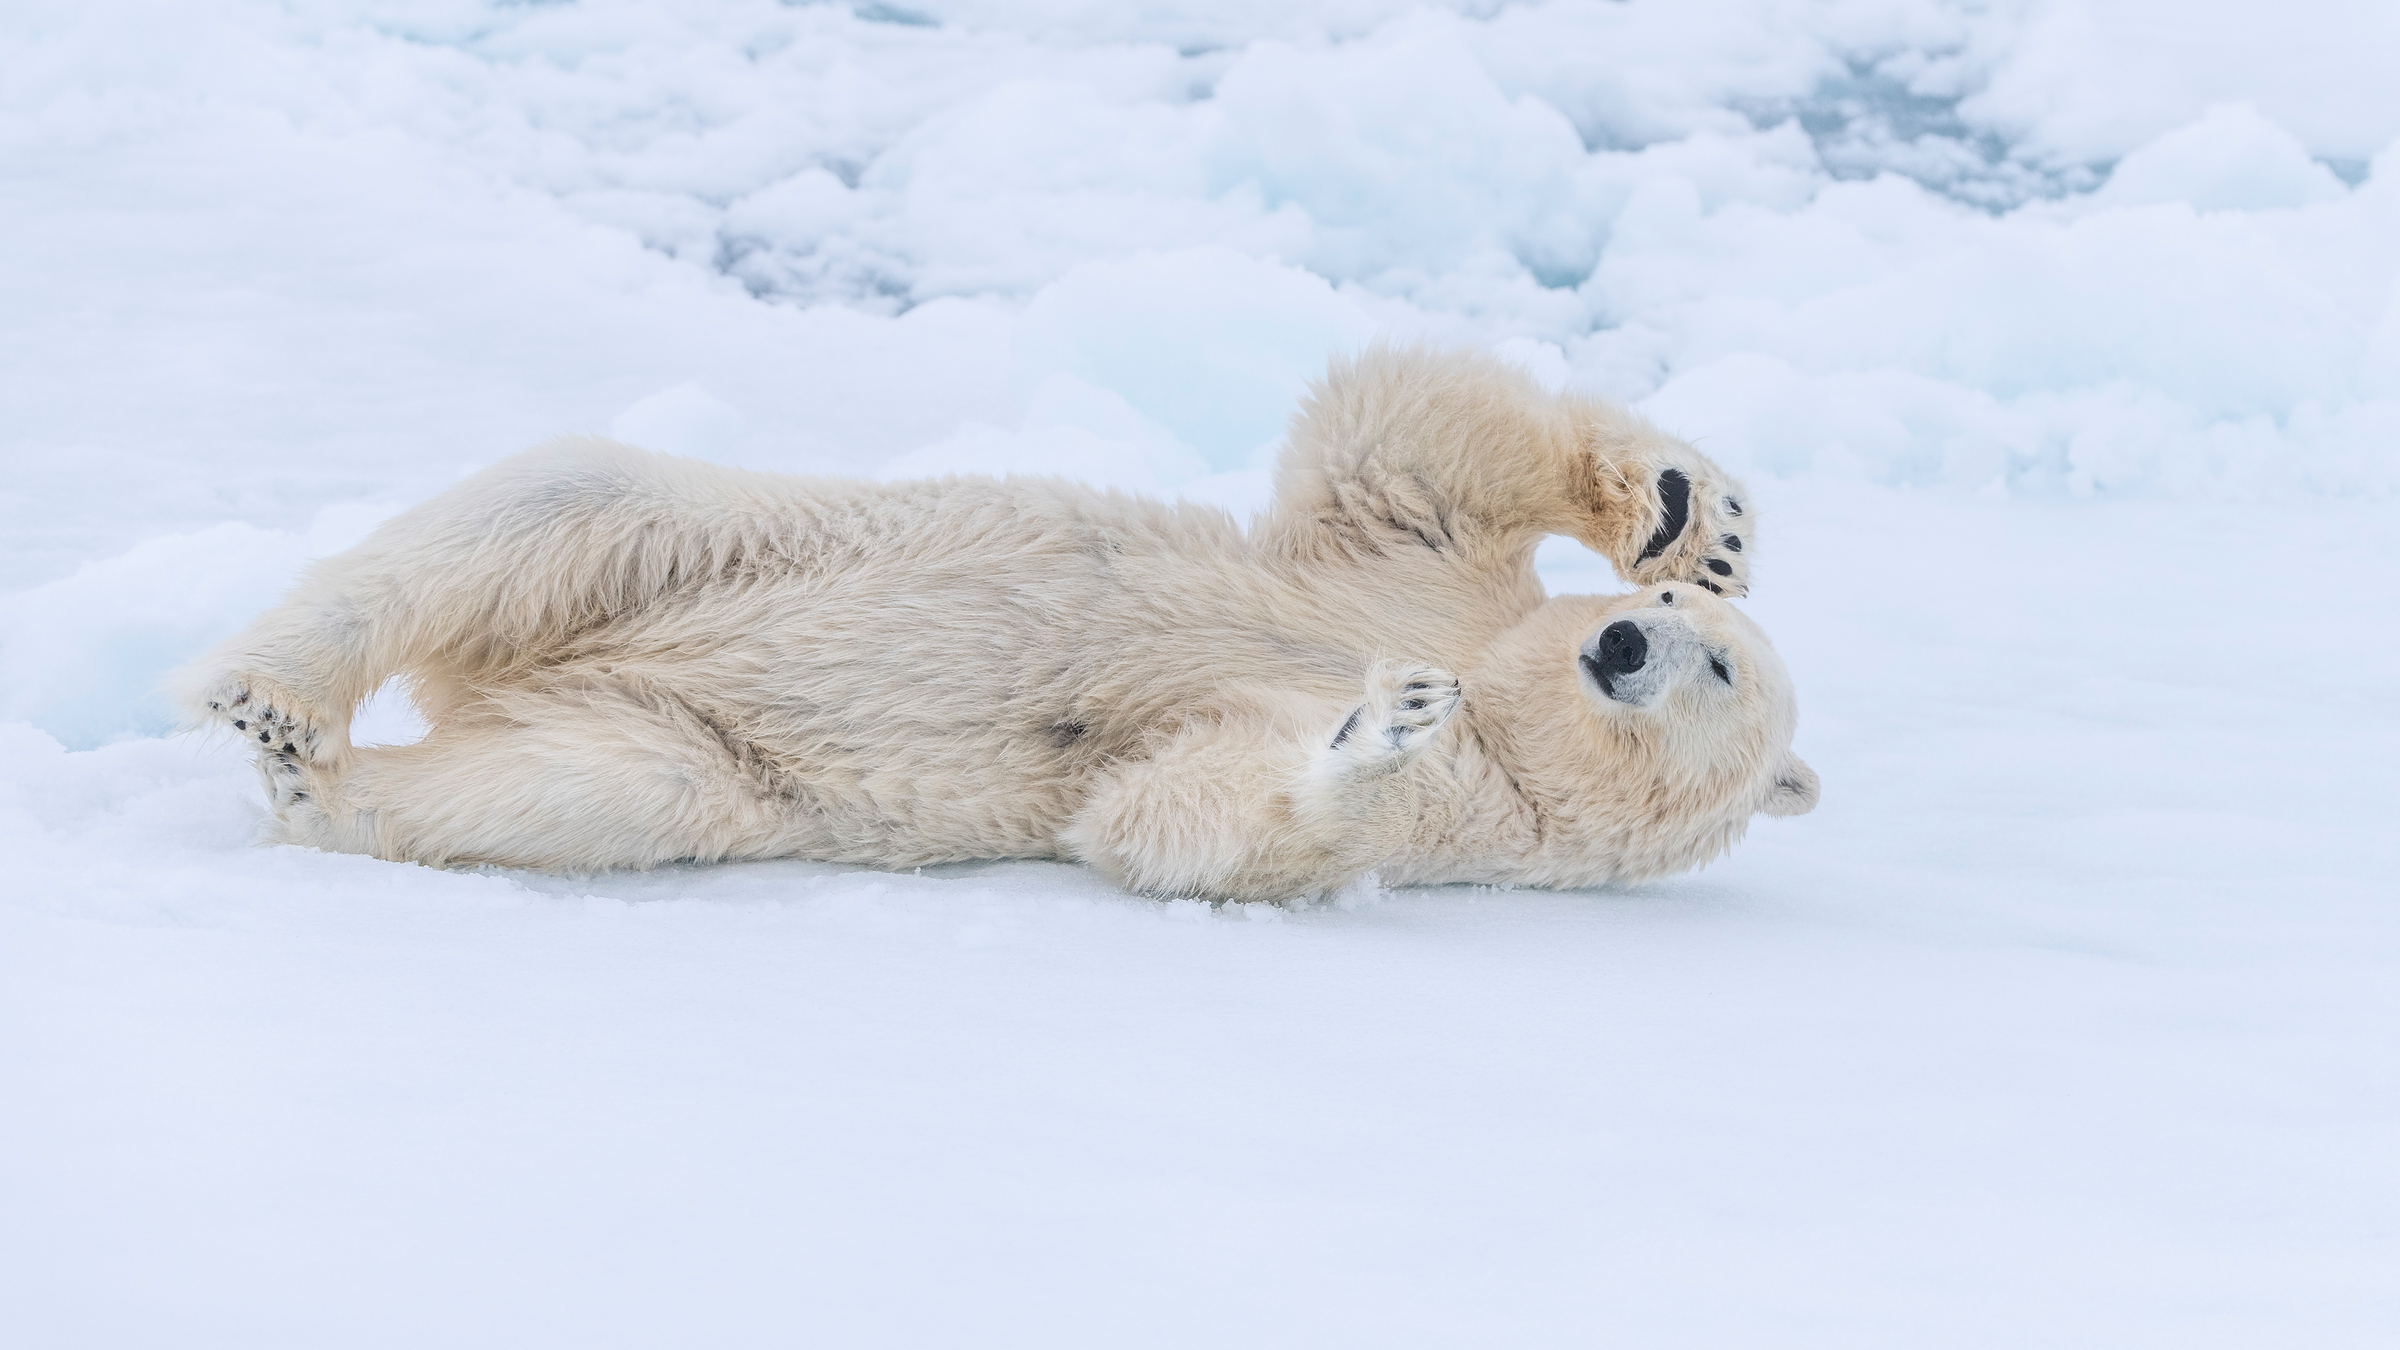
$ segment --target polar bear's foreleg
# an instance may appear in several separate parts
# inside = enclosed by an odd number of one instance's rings
[[[1251,710],[1187,730],[1155,755],[1115,770],[1096,790],[1065,833],[1071,852],[1134,890],[1156,895],[1275,901],[1336,888],[1395,853],[1415,821],[1418,795],[1409,772],[1458,708],[1461,695],[1456,678],[1432,668],[1385,665],[1370,673],[1361,702],[1345,710],[1322,704]]]
[[[1526,549],[1546,534],[1570,535],[1608,557],[1621,575],[1639,586],[1677,580],[1735,596],[1747,591],[1755,516],[1741,486],[1706,456],[1625,408],[1598,399],[1551,394],[1511,365],[1468,353],[1381,347],[1333,367],[1295,420],[1280,470],[1269,535],[1296,553],[1422,547],[1482,563],[1523,565]]]

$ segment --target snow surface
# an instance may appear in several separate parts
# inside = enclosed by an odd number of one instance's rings
[[[1122,3],[31,3],[0,21],[0,838],[0,1341],[37,1346],[903,1345],[2390,1346],[2400,1330],[2400,920],[2394,913],[2400,344],[2400,10],[2389,5],[1740,0],[1459,6]],[[1067,866],[985,864],[896,877],[792,861],[566,881],[253,847],[258,795],[234,747],[169,735],[158,675],[268,604],[297,568],[477,465],[568,429],[759,467],[880,474],[1040,470],[1252,508],[1290,401],[1328,353],[1379,333],[1496,345],[1546,378],[1628,397],[1750,478],[1765,524],[1754,613],[1793,667],[1825,802],[1694,876],[1616,892],[1377,891],[1299,910],[1136,901]],[[1561,542],[1542,555],[1553,589],[1613,589],[1597,559]]]

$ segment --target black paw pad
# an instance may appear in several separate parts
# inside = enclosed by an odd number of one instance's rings
[[[1663,514],[1662,522],[1637,559],[1637,563],[1659,555],[1682,533],[1688,523],[1690,488],[1689,479],[1680,470],[1668,469],[1659,474],[1658,488]]]

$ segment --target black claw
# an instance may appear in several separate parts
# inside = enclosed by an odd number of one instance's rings
[[[1725,506],[1729,514],[1737,517],[1743,514],[1743,510],[1739,502],[1728,497],[1725,501]]]
[[[1721,537],[1720,543],[1730,551],[1738,553],[1743,549],[1742,540],[1737,536],[1728,534]]]
[[[268,743],[271,739],[269,733],[262,730],[258,735],[258,740],[262,743]]]
[[[296,747],[292,742],[286,741],[282,747],[283,752],[287,754],[296,753]]]
[[[247,721],[244,719],[235,719],[234,724],[237,729],[243,730],[247,730]]]
[[[1724,594],[1722,588],[1705,579],[1696,579],[1695,584],[1705,588],[1711,592],[1720,596]]]
[[[1730,576],[1732,572],[1731,566],[1723,560],[1711,558],[1706,561],[1706,566],[1712,571],[1721,576]]]

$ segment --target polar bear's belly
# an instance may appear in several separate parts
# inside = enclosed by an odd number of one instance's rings
[[[775,851],[838,860],[907,865],[978,858],[1064,856],[1057,839],[1084,801],[1096,772],[1142,750],[1148,733],[1236,679],[1354,688],[1361,660],[1326,642],[1296,639],[1264,621],[1257,603],[1220,602],[1262,582],[1208,572],[1179,585],[1171,562],[1148,568],[1131,589],[1110,565],[1071,554],[973,567],[903,562],[693,594],[587,641],[577,659],[648,681],[694,710],[779,807],[791,830]]]

